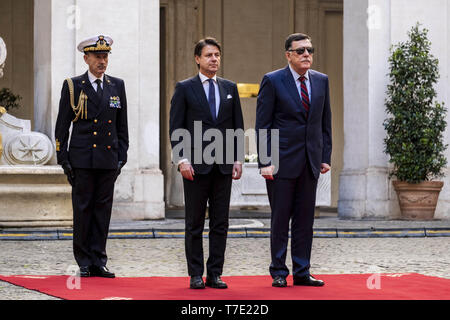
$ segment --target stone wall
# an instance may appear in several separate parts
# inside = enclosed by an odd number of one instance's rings
[[[388,175],[388,157],[384,152],[383,140],[385,136],[383,122],[386,117],[384,103],[387,89],[389,68],[388,64],[389,50],[391,45],[407,39],[407,33],[417,21],[429,30],[429,38],[432,43],[432,54],[439,59],[440,78],[437,87],[439,101],[443,101],[448,105],[448,84],[450,51],[448,49],[450,42],[449,26],[450,22],[450,4],[444,0],[430,0],[425,2],[418,0],[405,1],[401,0],[344,0],[344,141],[344,166],[340,177],[338,211],[341,218],[359,219],[363,218],[392,219],[401,217],[396,195]],[[447,175],[444,179],[444,187],[440,195],[435,218],[440,219],[450,219],[450,179]],[[447,130],[444,136],[448,144],[450,136]],[[446,155],[449,160],[450,150],[446,150]],[[450,114],[447,114],[447,122],[450,123]]]

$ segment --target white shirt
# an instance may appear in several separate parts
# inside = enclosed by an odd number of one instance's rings
[[[103,85],[104,75],[103,73],[101,78],[98,78],[89,71],[91,70],[88,70],[88,77],[91,84],[95,91],[97,91],[97,83],[95,81],[98,79],[102,80],[101,81],[101,87],[103,90]]]
[[[300,76],[291,66],[289,63],[289,67],[292,74],[294,78],[295,83],[299,93],[300,97],[302,97],[301,92],[301,84],[300,79],[299,81]],[[305,80],[305,84],[307,88],[309,100],[311,104],[311,90],[309,70],[304,74]]]
[[[217,117],[219,112],[220,100],[220,95],[218,86],[217,81],[217,77],[215,74],[214,77],[212,77],[215,89],[215,93],[216,113],[216,119]],[[203,86],[207,100],[208,100],[209,94],[209,78],[201,73],[202,72],[199,72],[199,76]]]

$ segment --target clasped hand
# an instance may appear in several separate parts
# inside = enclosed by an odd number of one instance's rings
[[[264,167],[260,169],[260,172],[263,178],[264,177],[266,179],[273,180],[273,174],[275,167],[276,166],[272,165],[270,166]],[[331,169],[331,166],[329,164],[323,163],[322,162],[320,172],[321,174],[325,174],[327,172]]]

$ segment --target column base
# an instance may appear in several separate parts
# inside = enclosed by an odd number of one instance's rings
[[[393,190],[391,181],[388,176],[388,169],[381,167],[370,167],[370,168],[359,170],[343,170],[340,176],[340,182],[338,206],[338,216],[342,219],[378,219],[382,220],[397,219],[400,217],[400,211],[395,191]]]
[[[124,169],[116,182],[115,188],[114,203],[112,213],[112,219],[123,220],[135,220],[158,219],[165,219],[164,188],[164,177],[160,169],[128,170]]]

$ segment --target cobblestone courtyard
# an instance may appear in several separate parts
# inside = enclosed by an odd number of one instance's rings
[[[316,275],[325,274],[350,273],[418,273],[450,279],[450,237],[430,238],[335,238],[331,239],[315,238],[313,244],[311,273]],[[108,244],[109,268],[119,277],[178,276],[187,276],[187,271],[184,252],[184,239],[109,239]],[[66,274],[68,269],[75,264],[72,253],[72,240],[62,241],[0,241],[0,275],[57,275]],[[226,256],[223,275],[267,275],[270,261],[269,248],[269,238],[228,238]],[[6,300],[15,299],[55,299],[49,296],[12,285],[4,282],[0,282],[0,299]],[[204,239],[205,256],[208,251],[208,240]],[[292,267],[288,254],[288,268]]]

